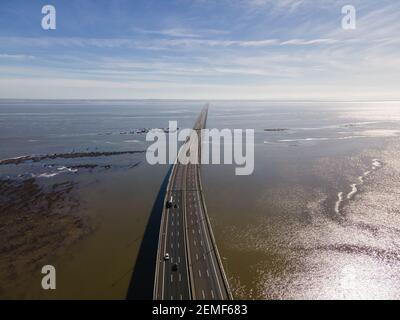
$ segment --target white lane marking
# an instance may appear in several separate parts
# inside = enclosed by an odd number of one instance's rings
[[[199,268],[198,272],[200,279],[202,275],[200,270]]]
[[[197,252],[196,255],[196,260],[200,259],[199,258]]]
[[[178,241],[177,245],[178,249],[180,247],[180,243]]]
[[[177,223],[177,226],[179,226],[179,220]]]
[[[206,272],[208,277],[210,277],[209,270],[207,268]]]
[[[192,234],[194,234],[195,233],[193,228],[192,230]]]
[[[173,263],[173,257],[171,257],[171,263]]]
[[[181,273],[179,273],[179,282],[181,282],[182,278]]]
[[[202,292],[203,299],[205,299],[205,294],[203,289]]]
[[[171,300],[173,300],[173,296],[171,294]]]
[[[181,232],[177,231],[177,235],[179,238],[180,233]]]
[[[194,244],[196,247],[197,243],[196,240],[194,240]]]
[[[203,245],[203,241],[201,239],[200,244],[202,247]]]
[[[180,263],[180,257],[178,257],[178,263]]]
[[[183,298],[181,294],[180,296],[180,300],[183,300]]]
[[[171,243],[171,248],[173,248],[173,243]]]
[[[172,275],[171,273],[170,278],[171,284],[173,281],[173,273]]]
[[[213,300],[215,298],[213,290],[211,290],[211,295]]]
[[[171,237],[173,237],[174,233],[173,230],[171,233]]]

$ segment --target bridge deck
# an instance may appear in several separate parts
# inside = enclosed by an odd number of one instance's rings
[[[216,245],[208,217],[202,189],[199,164],[181,164],[178,158],[172,170],[164,203],[173,196],[173,204],[171,208],[164,207],[160,231],[154,290],[154,299],[169,300],[183,300],[194,299],[221,300],[230,299],[231,295],[222,264]],[[205,126],[208,113],[208,107],[204,107],[194,126],[196,137],[190,137],[181,148],[180,151],[190,147],[197,150],[199,159],[201,152],[201,131]],[[163,260],[166,253],[170,256],[170,260]],[[177,264],[176,270],[172,267]]]

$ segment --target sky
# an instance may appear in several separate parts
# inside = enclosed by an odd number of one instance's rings
[[[196,99],[209,100],[220,99],[313,100],[400,100],[400,0],[138,0],[0,0],[0,98],[39,99]],[[56,30],[42,29],[42,7],[49,4],[56,8]],[[343,5],[353,5],[356,10],[356,30],[342,29]]]

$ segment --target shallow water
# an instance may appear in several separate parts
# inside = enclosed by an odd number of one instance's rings
[[[252,176],[235,176],[234,165],[208,165],[203,167],[203,183],[208,207],[220,251],[235,297],[248,299],[379,298],[400,298],[400,250],[399,186],[400,164],[398,136],[400,132],[400,103],[379,103],[253,102],[227,101],[212,103],[207,124],[209,128],[255,128],[255,170]],[[140,154],[71,159],[57,159],[19,165],[0,166],[0,178],[22,180],[33,177],[40,186],[71,181],[77,182],[71,194],[80,204],[71,212],[56,211],[60,215],[72,215],[80,219],[83,230],[78,240],[58,242],[56,247],[48,246],[51,252],[33,250],[34,268],[26,266],[31,262],[21,258],[19,249],[0,257],[15,272],[6,271],[0,286],[0,298],[124,298],[145,226],[159,187],[167,171],[168,166],[151,166],[146,163],[145,154]],[[190,101],[35,101],[1,101],[0,106],[0,159],[29,155],[39,155],[78,152],[110,152],[147,149],[146,135],[126,132],[134,129],[168,127],[168,120],[178,120],[178,127],[191,127],[203,103]],[[57,269],[57,290],[48,293],[40,289],[40,266],[53,263]],[[29,236],[20,235],[21,241]]]

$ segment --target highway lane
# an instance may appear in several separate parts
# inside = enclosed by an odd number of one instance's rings
[[[220,300],[229,299],[229,293],[224,282],[224,276],[219,264],[216,249],[213,245],[211,237],[212,230],[209,229],[206,213],[203,204],[203,196],[199,179],[199,165],[195,164],[188,164],[188,168],[185,194],[187,217],[186,221],[187,223],[186,227],[189,235],[187,240],[188,244],[188,252],[191,262],[189,269],[193,279],[192,292],[193,299]]]
[[[172,173],[170,183],[170,187],[167,191],[166,199],[173,198],[173,204],[171,208],[164,208],[164,222],[161,228],[160,238],[162,251],[158,256],[159,266],[159,275],[158,286],[156,293],[157,299],[168,300],[186,300],[191,298],[188,277],[189,277],[186,257],[185,240],[184,201],[183,194],[185,180],[184,177],[185,166],[180,165],[176,165]],[[164,259],[165,253],[169,254],[169,260]],[[173,264],[177,264],[177,270],[173,270]]]

